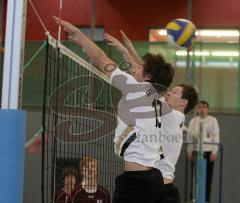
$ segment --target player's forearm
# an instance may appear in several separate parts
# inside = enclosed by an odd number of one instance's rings
[[[138,62],[136,63],[142,64],[142,60],[140,56],[138,54],[132,43],[130,44],[126,44],[126,47],[129,53],[130,55],[131,53],[131,56]]]
[[[121,53],[124,59],[124,61],[125,61],[130,64],[129,71],[130,71],[139,66],[139,64],[135,59],[129,52],[126,48],[125,50],[122,50]]]
[[[136,50],[131,41],[125,33],[121,30],[120,32],[122,36],[122,38],[124,42],[125,46],[128,51],[137,62],[137,63],[142,64],[142,60],[140,56],[138,54]]]
[[[82,46],[88,56],[93,62],[96,65],[103,71],[105,72],[104,69],[107,64],[112,63],[113,63],[98,46],[84,34],[76,27],[70,23],[66,21],[62,20],[62,21],[57,17],[54,16],[55,21],[59,24],[61,23],[62,27],[63,25],[66,32],[67,31],[68,32],[70,37],[72,38],[74,42]],[[109,74],[110,76],[110,73],[106,73]]]
[[[219,133],[214,133],[213,138],[213,142],[215,143],[219,143],[220,142],[220,138]]]
[[[83,47],[84,50],[88,56],[93,62],[95,64],[100,68],[102,69],[104,68],[101,63],[101,59],[107,56],[106,55],[92,40],[91,40],[79,30],[75,33],[75,37],[77,37],[77,41],[79,45]]]
[[[213,143],[215,144],[219,144],[220,142],[220,137],[218,132],[215,132],[213,135]],[[217,145],[213,145],[213,153],[217,153],[217,152],[219,148],[219,146]]]

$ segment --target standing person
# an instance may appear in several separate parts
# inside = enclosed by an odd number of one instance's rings
[[[57,203],[71,203],[72,201],[72,195],[76,185],[77,179],[77,173],[75,169],[71,167],[66,167],[63,172],[62,177],[64,185],[62,189],[55,193],[54,198],[54,202]]]
[[[171,64],[167,63],[165,59],[160,55],[146,54],[141,65],[129,55],[131,66],[131,75],[125,72],[120,70],[114,62],[106,56],[104,52],[78,29],[66,21],[61,21],[61,23],[75,42],[83,47],[86,53],[96,66],[97,66],[110,78],[111,84],[121,90],[123,96],[118,105],[118,125],[116,129],[114,141],[119,147],[119,155],[123,157],[124,161],[124,173],[117,177],[115,183],[115,189],[113,203],[126,203],[130,202],[147,203],[152,203],[156,201],[163,187],[163,180],[161,172],[155,168],[155,162],[161,158],[162,151],[158,141],[151,143],[150,136],[159,136],[159,128],[161,127],[160,116],[161,104],[157,101],[160,97],[158,90],[159,84],[167,88],[170,86],[174,75],[174,70]],[[59,19],[55,18],[56,22],[59,23]]]
[[[211,188],[213,173],[214,162],[217,158],[218,149],[218,145],[215,144],[218,144],[220,142],[219,127],[217,120],[215,117],[208,115],[209,111],[209,105],[207,101],[200,101],[197,106],[197,117],[193,118],[190,122],[189,124],[189,128],[190,134],[194,136],[199,135],[200,131],[200,125],[202,122],[202,131],[203,143],[214,143],[215,145],[209,144],[203,144],[203,148],[204,156],[207,162],[206,188],[206,202],[210,202],[211,192]],[[196,146],[190,145],[188,147],[188,159],[192,161],[192,175],[193,173],[193,157],[197,154],[197,150]]]
[[[83,157],[80,163],[81,182],[79,186],[75,192],[74,193],[72,199],[72,203],[110,203],[110,198],[109,194],[107,190],[101,186],[97,184],[98,166],[98,161],[92,157],[86,156],[87,157]]]

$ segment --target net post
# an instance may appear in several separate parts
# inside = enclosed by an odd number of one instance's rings
[[[219,203],[222,203],[223,195],[222,197],[223,191],[222,192],[223,181],[223,163],[224,149],[222,144],[219,144],[220,158],[220,166],[219,181]]]
[[[196,196],[196,203],[205,203],[205,192],[206,186],[206,160],[204,159],[203,150],[203,124],[204,123],[200,122],[199,136],[198,143],[197,164],[197,179]]]
[[[41,172],[41,202],[44,203],[45,201],[45,187],[44,189],[45,182],[44,175],[45,161],[44,163],[45,157],[45,141],[47,134],[45,129],[46,121],[47,96],[46,97],[47,93],[48,77],[49,66],[48,68],[49,60],[49,43],[48,38],[49,32],[46,32],[45,49],[45,60],[44,85],[43,89],[44,89],[42,105],[43,106],[42,111],[42,158],[41,163],[42,161]]]
[[[7,19],[6,28],[5,45],[4,64],[2,88],[2,103],[1,107],[4,109],[18,109],[19,99],[19,92],[20,86],[19,81],[21,80],[20,76],[21,76],[22,69],[24,57],[25,31],[26,13],[27,1],[25,0],[9,1],[7,8]]]
[[[23,62],[25,38],[25,29],[27,0],[14,0],[12,1],[8,1],[7,10],[7,17],[5,43],[4,64],[2,87],[2,100],[0,114],[0,130],[1,134],[0,139],[0,153],[4,155],[0,157],[0,178],[1,182],[0,187],[0,202],[6,202],[23,203],[23,190],[24,168],[24,158],[25,152],[24,148],[25,136],[26,112],[18,110],[19,106],[19,92],[21,92],[21,87],[20,83],[21,79]]]

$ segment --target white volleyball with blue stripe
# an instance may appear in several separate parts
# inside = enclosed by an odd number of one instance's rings
[[[167,24],[166,28],[168,37],[168,41],[170,45],[175,47],[176,48],[181,48],[185,47],[186,48],[190,48],[192,44],[193,40],[195,36],[196,27],[191,21],[184,19],[175,19],[173,20]]]

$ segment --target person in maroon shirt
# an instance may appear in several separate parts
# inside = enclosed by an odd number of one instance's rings
[[[62,176],[64,184],[63,188],[55,193],[54,197],[55,203],[71,203],[72,197],[73,192],[75,188],[77,180],[77,172],[74,168],[70,167],[68,167],[64,169]]]
[[[110,196],[107,190],[101,186],[97,184],[98,162],[97,160],[91,157],[87,156],[81,160],[80,165],[80,172],[82,176],[81,184],[80,185],[75,191],[72,197],[72,203],[110,203]]]

